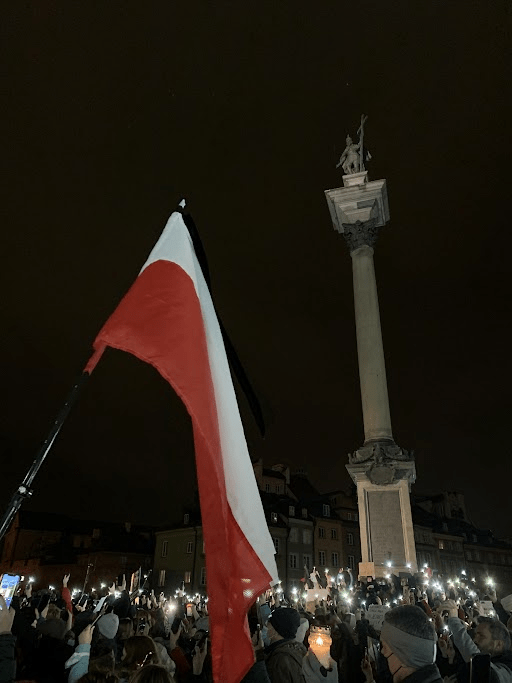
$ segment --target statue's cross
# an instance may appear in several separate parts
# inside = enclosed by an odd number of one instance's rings
[[[364,152],[363,148],[364,130],[364,125],[368,117],[363,114],[361,116],[361,122],[357,132],[359,136],[359,151],[360,161],[359,168],[360,172],[365,171],[364,162]]]

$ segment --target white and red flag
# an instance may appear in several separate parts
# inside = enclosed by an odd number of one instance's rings
[[[205,550],[214,679],[216,683],[238,683],[252,665],[254,658],[246,617],[247,611],[258,595],[277,580],[274,546],[267,527],[244,434],[221,332],[210,294],[194,251],[191,238],[181,214],[175,211],[171,216],[162,234],[136,280],[99,333],[94,343],[95,353],[84,370],[91,372],[106,346],[123,350],[154,366],[173,387],[184,403],[192,419]]]

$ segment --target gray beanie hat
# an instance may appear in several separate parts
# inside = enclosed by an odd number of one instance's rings
[[[103,615],[98,621],[97,624],[99,632],[107,639],[114,639],[117,633],[119,625],[119,617],[113,613]]]

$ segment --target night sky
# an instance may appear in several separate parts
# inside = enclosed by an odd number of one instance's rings
[[[237,392],[252,458],[304,467],[321,491],[348,485],[347,454],[362,445],[363,431],[357,362],[350,257],[342,237],[332,227],[323,191],[343,184],[335,166],[349,132],[354,138],[362,112],[369,115],[364,139],[372,155],[369,180],[387,178],[391,221],[380,233],[375,256],[393,430],[398,445],[416,451],[417,493],[463,490],[473,523],[510,537],[511,323],[509,171],[512,163],[510,61],[511,7],[509,0],[280,1],[78,2],[43,0],[3,8],[1,49],[4,90],[2,121],[2,347],[0,373],[4,400],[0,415],[2,506],[22,479],[72,385],[90,356],[92,340],[135,278],[179,199],[186,198],[208,255],[215,304],[260,399],[268,428],[262,441],[241,392]],[[35,495],[27,508],[101,519],[166,524],[176,516],[181,502],[194,496],[194,458],[190,421],[178,398],[155,370],[128,355],[107,351],[35,482]]]

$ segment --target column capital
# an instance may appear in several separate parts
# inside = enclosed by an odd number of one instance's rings
[[[358,249],[365,246],[373,248],[377,240],[379,232],[379,228],[376,218],[371,218],[365,221],[358,220],[353,223],[343,223],[343,236],[351,254]]]

